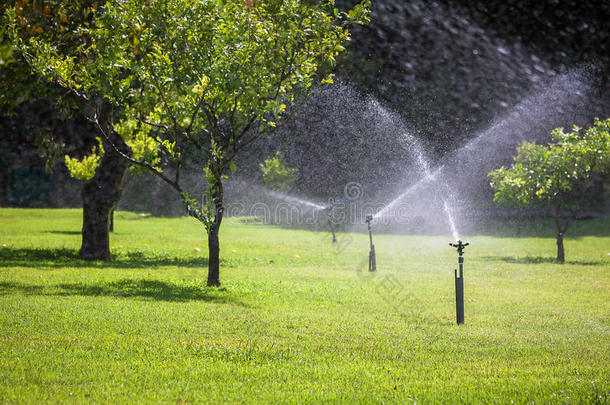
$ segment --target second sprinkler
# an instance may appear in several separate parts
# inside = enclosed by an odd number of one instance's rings
[[[373,216],[371,215],[367,215],[366,217],[366,221],[368,228],[370,242],[369,263],[369,271],[372,272],[376,271],[376,265],[375,248],[372,239],[371,221],[373,220]]]

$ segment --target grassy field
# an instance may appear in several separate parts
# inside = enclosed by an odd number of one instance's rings
[[[156,218],[119,211],[110,244],[116,260],[108,264],[79,261],[80,210],[37,210],[1,209],[0,222],[0,403],[125,403],[278,402],[301,403],[337,402],[342,403],[609,403],[610,394],[610,218],[577,222],[566,235],[566,265],[554,264],[555,246],[550,223],[538,224],[537,238],[531,225],[522,238],[469,235],[465,266],[466,325],[455,326],[453,272],[457,254],[447,246],[449,236],[409,236],[375,235],[379,272],[367,272],[368,238],[365,234],[340,234],[338,247],[333,247],[327,233],[276,228],[228,218],[221,229],[221,289],[205,288],[207,244],[202,227],[187,218]]]

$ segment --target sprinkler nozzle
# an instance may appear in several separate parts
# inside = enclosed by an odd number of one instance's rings
[[[469,245],[469,243],[464,243],[460,240],[459,239],[457,243],[449,243],[449,246],[457,248],[457,251],[459,255],[462,255],[465,247]]]
[[[373,216],[371,215],[367,215],[365,220],[367,224],[371,224],[369,223],[373,220]]]

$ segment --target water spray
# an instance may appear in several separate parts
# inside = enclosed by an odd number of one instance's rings
[[[464,286],[463,271],[463,267],[464,257],[463,259],[464,248],[470,244],[468,243],[464,243],[460,240],[456,243],[449,243],[449,246],[454,247],[457,249],[458,256],[459,274],[457,268],[455,271],[455,278],[456,300],[456,312],[457,324],[464,324]]]
[[[369,263],[369,272],[373,272],[376,271],[376,263],[375,248],[372,239],[371,221],[373,220],[373,216],[371,215],[367,215],[366,217],[366,221],[369,233],[370,244]]]

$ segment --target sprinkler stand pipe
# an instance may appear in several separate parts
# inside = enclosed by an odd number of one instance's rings
[[[368,227],[370,243],[369,262],[369,272],[373,272],[376,271],[376,261],[375,248],[372,239],[371,220],[372,222],[373,216],[371,215],[367,215],[366,218],[366,222]]]
[[[331,203],[331,205],[325,208],[324,211],[326,213],[328,225],[332,235],[332,244],[337,243],[337,240],[335,230],[335,225],[333,222],[333,218],[332,220],[334,207]]]
[[[463,243],[460,239],[457,244],[449,243],[450,247],[457,247],[458,257],[459,274],[457,269],[454,270],[455,279],[456,301],[456,320],[458,325],[464,324],[464,286],[463,267],[464,259],[463,255],[464,251],[464,247],[468,246],[470,243]]]

